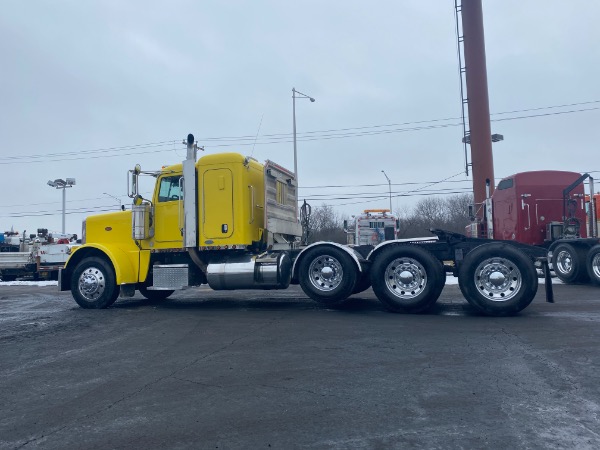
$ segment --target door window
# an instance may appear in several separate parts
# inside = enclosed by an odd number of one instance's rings
[[[180,200],[182,192],[181,193],[182,189],[180,189],[180,180],[181,176],[169,176],[161,178],[160,183],[158,197],[158,202],[164,202],[175,201]]]

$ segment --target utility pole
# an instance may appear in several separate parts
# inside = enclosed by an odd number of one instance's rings
[[[389,194],[390,210],[390,214],[392,214],[392,204],[391,185],[391,181],[387,175],[384,170],[380,171],[383,173],[386,178],[388,182],[389,188]]]

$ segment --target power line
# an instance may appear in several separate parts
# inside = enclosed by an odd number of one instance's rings
[[[16,162],[27,163],[54,162],[136,155],[142,153],[156,153],[164,151],[163,149],[148,151],[147,148],[173,146],[178,140],[171,140],[124,146],[93,149],[45,154],[23,155],[4,158],[0,165],[8,165]],[[443,122],[460,119],[460,117],[453,117],[449,118],[424,120],[381,125],[311,131],[300,133],[299,141],[327,140],[415,131],[420,131],[457,126],[461,127],[462,123],[443,124],[386,130],[377,130],[381,128],[385,128]],[[205,145],[206,148],[229,147],[233,146],[266,145],[280,143],[290,143],[290,133],[278,133],[262,135],[263,140],[258,140],[254,142],[239,142],[244,140],[255,141],[257,136],[217,137],[202,138],[198,141],[207,142],[232,142],[228,144]],[[505,121],[575,113],[592,111],[600,109],[600,107],[593,107],[542,114],[523,115],[515,117],[492,119],[492,121]],[[591,101],[524,109],[495,113],[491,116],[500,115],[586,105],[600,103],[600,99]],[[104,153],[100,156],[88,156],[97,153]],[[120,152],[115,154],[105,154],[108,152]],[[73,158],[62,158],[65,156],[76,156]],[[136,150],[132,152],[122,153],[128,150]]]
[[[372,203],[376,200],[380,199],[383,200],[387,200],[389,197],[389,195],[381,195],[383,196],[366,201],[355,201],[337,204],[334,205],[330,204],[325,204],[325,206],[329,206],[336,207],[351,205],[359,204]],[[404,197],[421,196],[425,196],[434,195],[431,193],[419,193],[417,194],[413,194],[397,195],[392,197]],[[469,192],[459,191],[449,191],[445,192],[441,192],[436,195],[445,195],[464,194]],[[307,201],[309,200],[307,197]]]
[[[0,215],[0,217],[7,218],[16,218],[33,217],[52,216],[60,214],[63,211],[57,211],[55,212],[49,212],[27,213],[18,213],[6,215]],[[108,209],[93,208],[88,210],[75,210],[77,211],[69,210],[65,211],[65,215],[76,214],[97,213],[114,211],[113,207]]]
[[[103,153],[109,151],[114,151],[138,149],[142,149],[156,147],[161,147],[169,145],[173,145],[175,141],[171,140],[172,141],[166,141],[141,144],[127,146],[102,148],[86,150],[42,154],[26,155],[11,156],[3,158],[5,160],[18,160],[30,158],[38,158],[46,160],[49,157],[74,155],[77,156],[84,154]]]
[[[389,198],[389,193],[372,193],[372,196],[368,193],[361,194],[340,194],[342,197],[333,197],[330,195],[325,195],[320,197],[312,196],[306,198],[307,201],[340,200],[363,199],[370,199]],[[428,190],[426,191],[419,191],[419,194],[414,193],[411,191],[408,192],[392,193],[392,197],[409,197],[415,195],[431,195],[445,194],[446,192],[459,193],[468,193],[472,191],[468,188],[458,190],[454,189]]]

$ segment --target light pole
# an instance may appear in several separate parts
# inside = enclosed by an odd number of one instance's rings
[[[389,192],[390,210],[390,214],[392,214],[392,205],[391,186],[391,181],[387,175],[384,170],[380,171],[383,173],[386,178],[388,182],[389,188]]]
[[[65,225],[66,203],[66,189],[73,187],[76,183],[75,178],[66,178],[65,180],[61,179],[55,179],[54,181],[50,180],[47,183],[48,185],[57,189],[62,189],[62,233],[65,234]]]
[[[111,197],[119,202],[119,209],[122,209],[122,203],[121,199],[118,198],[108,193],[104,192],[103,194],[108,196]]]
[[[296,125],[296,112],[295,110],[296,98],[305,98],[310,100],[310,102],[315,102],[315,99],[292,88],[293,96],[292,95],[293,101],[293,134],[294,156],[294,174],[296,181],[296,185],[298,188],[298,181],[297,160],[297,148]]]

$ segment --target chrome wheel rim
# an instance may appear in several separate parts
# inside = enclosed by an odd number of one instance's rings
[[[104,293],[106,285],[105,276],[101,269],[92,266],[85,269],[80,276],[78,281],[79,291],[84,298],[89,301],[95,301]]]
[[[323,255],[314,259],[309,266],[309,278],[312,285],[320,291],[327,292],[335,290],[342,282],[344,273],[343,271],[342,264],[335,258],[329,255]]]
[[[480,263],[475,271],[474,278],[475,284],[482,295],[487,298],[493,301],[502,302],[512,299],[520,290],[522,283],[522,275],[520,271],[513,262],[504,258],[495,257],[487,259]]]
[[[404,300],[410,300],[415,298],[423,292],[427,284],[427,275],[425,269],[421,263],[415,259],[407,257],[403,257],[394,259],[387,267],[385,273],[386,286],[391,293],[397,297]]]
[[[573,261],[571,253],[565,250],[561,250],[558,254],[556,260],[556,267],[554,267],[555,272],[557,270],[563,274],[569,274],[573,269]]]
[[[596,279],[600,280],[600,252],[597,252],[592,259],[592,269],[593,273],[596,278]]]

